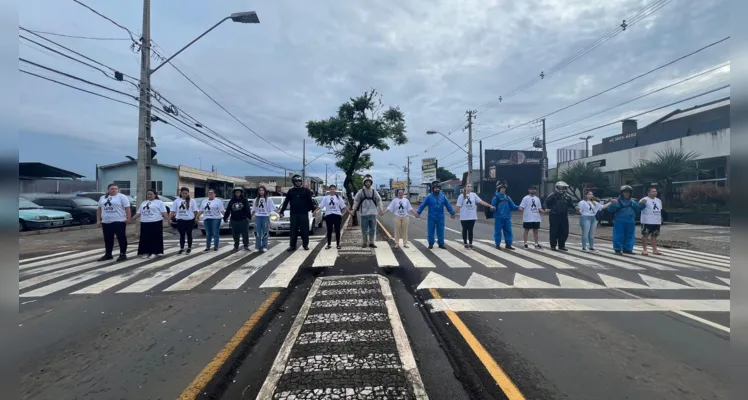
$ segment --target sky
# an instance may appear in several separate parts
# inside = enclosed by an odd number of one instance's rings
[[[257,11],[260,24],[225,22],[175,58],[173,64],[238,119],[234,119],[168,64],[154,73],[150,82],[164,104],[171,104],[200,123],[209,144],[229,143],[272,162],[274,167],[239,154],[237,159],[181,132],[171,125],[158,122],[152,127],[159,162],[201,168],[235,176],[284,174],[282,169],[301,170],[304,138],[309,165],[306,174],[325,178],[326,165],[330,183],[344,175],[335,166],[336,159],[307,136],[305,122],[329,118],[343,102],[373,88],[380,92],[385,106],[398,106],[405,115],[409,142],[385,152],[372,151],[375,184],[403,178],[407,156],[411,156],[411,179],[419,182],[421,158],[431,157],[459,176],[468,169],[465,152],[441,136],[426,136],[427,129],[441,132],[460,145],[466,144],[465,110],[478,110],[472,137],[486,149],[529,150],[541,127],[533,121],[546,115],[546,129],[550,167],[556,164],[556,148],[581,143],[578,132],[637,114],[729,84],[730,39],[569,109],[553,112],[619,84],[728,36],[728,0],[524,0],[402,0],[398,2],[305,1],[259,2],[224,0],[219,2],[158,0],[151,5],[151,36],[157,52],[167,57],[233,11]],[[20,161],[39,161],[95,178],[95,165],[119,162],[137,155],[138,110],[136,86],[61,56],[19,37],[18,57],[122,92],[118,94],[21,61],[19,68],[128,103],[124,104],[20,73],[21,99],[18,116]],[[29,30],[113,40],[95,40],[39,34],[97,62],[138,79],[140,60],[126,31],[71,0],[30,0],[19,3],[19,25]],[[142,1],[80,0],[138,36],[142,30]],[[729,96],[729,88],[637,117],[640,128],[678,107],[682,109]],[[590,146],[620,132],[620,123],[589,132]],[[619,104],[715,67],[713,71],[615,108]],[[23,36],[79,58],[21,29]],[[624,19],[630,22],[625,31],[607,37]],[[478,143],[474,143],[474,169],[479,168]]]

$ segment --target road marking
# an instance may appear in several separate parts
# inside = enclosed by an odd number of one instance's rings
[[[729,291],[731,287],[712,283],[694,278],[683,276],[678,275],[677,277],[681,279],[690,285],[695,288],[711,290],[725,290]]]
[[[731,283],[730,278],[716,277],[729,285],[731,285]]]
[[[310,252],[303,250],[296,250],[278,266],[260,286],[260,288],[286,288],[294,277],[303,263],[307,258],[309,256]],[[310,246],[314,246],[318,242],[310,242]]]
[[[83,256],[88,256],[93,254],[103,252],[99,249],[94,249],[96,250],[91,250],[83,252],[76,252],[75,254],[63,256],[55,259],[55,261],[65,261],[69,260],[78,259]],[[18,268],[21,270],[24,270],[36,267],[42,265],[46,265],[49,260],[45,260],[41,261],[38,261],[22,265]],[[31,261],[31,259],[27,260],[22,261]]]
[[[465,256],[474,260],[489,268],[508,268],[505,265],[478,252],[456,245],[456,246],[451,247]],[[460,240],[455,240],[455,243],[460,243]]]
[[[156,272],[153,276],[142,279],[116,292],[119,293],[143,293],[155,287],[180,273],[218,256],[223,255],[232,248],[226,245],[217,252],[212,252],[193,256],[185,261],[180,262],[164,270]]]
[[[211,289],[214,290],[234,290],[238,289],[259,270],[272,260],[279,256],[285,249],[283,245],[277,245],[272,247],[266,252],[248,262],[232,272]]]
[[[312,267],[316,268],[321,267],[332,267],[334,266],[338,256],[338,249],[335,247],[331,247],[329,250],[324,247],[318,252],[313,264]]]
[[[450,299],[428,300],[427,302],[432,308],[432,312],[448,311],[461,312],[545,312],[570,311],[632,312],[671,311],[716,312],[730,312],[730,300],[708,300],[672,299],[645,299],[641,298],[629,299],[575,299],[533,298],[531,299]]]
[[[66,269],[60,270],[26,279],[19,282],[19,290],[25,289],[32,286],[55,279],[59,277],[94,268],[107,266],[115,264],[117,262],[114,260],[103,262],[92,262]],[[134,251],[126,255],[131,258],[137,254]]]
[[[231,265],[252,254],[251,252],[240,252],[232,254],[225,258],[213,263],[206,267],[201,268],[178,282],[167,288],[163,291],[179,291],[190,290],[197,286],[209,278],[214,274]]]
[[[177,400],[193,400],[198,398],[207,385],[226,362],[228,358],[246,338],[259,322],[262,317],[279,296],[279,292],[276,291],[269,296],[260,306],[250,318],[244,323],[234,335],[210,362],[195,378],[187,388],[182,393]]]
[[[159,268],[168,264],[176,262],[176,258],[170,257],[160,257],[157,261],[137,268],[129,273],[117,275],[83,288],[71,294],[99,294],[111,288],[137,277],[145,272]]]
[[[589,260],[585,258],[576,257],[562,252],[549,252],[548,250],[528,249],[523,251],[533,252],[537,254],[542,254],[547,257],[554,257],[562,259],[566,261],[578,264],[584,266],[597,269],[608,269],[608,267],[602,265],[597,262]]]
[[[577,278],[568,275],[557,273],[559,283],[562,288],[577,289],[608,289],[602,285]]]
[[[19,258],[19,263],[21,264],[28,263],[34,261],[46,259],[53,258],[65,255],[66,254],[72,253],[74,251],[66,251],[64,252],[44,255],[30,258],[20,259]],[[21,266],[20,269],[24,269],[25,266]]]
[[[474,246],[481,250],[489,253],[494,256],[505,259],[510,262],[526,269],[546,269],[542,266],[537,264],[516,256],[509,254],[512,250],[499,250],[494,247],[481,243],[475,242]],[[489,243],[493,243],[492,241],[482,240],[482,242]]]
[[[559,286],[543,281],[518,273],[516,273],[514,279],[513,286],[517,288],[530,289],[556,289],[560,288]]]
[[[434,254],[443,262],[450,268],[471,268],[471,266],[461,259],[452,254],[448,249],[439,249],[438,251],[434,250],[431,252]],[[428,246],[428,243],[426,239],[417,239],[416,241],[420,243],[425,246]]]
[[[576,269],[576,267],[566,263],[547,256],[542,256],[536,252],[519,248],[517,253],[541,263],[544,263],[552,266],[558,269]]]
[[[607,287],[611,288],[632,289],[650,289],[646,285],[623,279],[600,273],[598,275]]]
[[[399,267],[399,263],[390,247],[388,242],[384,241],[385,242],[376,242],[377,248],[374,249],[377,263],[380,268],[385,267]]]
[[[97,262],[100,257],[99,254],[70,260],[58,264],[56,260],[41,261],[43,266],[30,270],[24,270],[20,271],[20,276],[22,277],[55,271],[59,273],[63,274],[70,270],[77,271],[81,269],[79,264],[84,264],[89,268],[106,263],[114,262],[114,259],[107,262]],[[131,251],[128,255],[129,256],[136,254]],[[77,267],[67,269],[65,268],[75,266]]]
[[[461,235],[462,233],[462,232],[445,226],[445,229]]]
[[[435,272],[429,272],[425,279],[421,282],[417,288],[417,290],[426,289],[433,289],[437,288],[442,289],[462,289],[463,286]]]
[[[377,222],[380,228],[386,235],[390,240],[394,240],[393,236],[392,236],[379,219],[377,219]]]
[[[477,273],[472,273],[464,287],[466,289],[500,289],[511,288],[512,286],[503,283],[492,279]]]
[[[607,259],[603,262],[625,269],[630,270],[644,271],[646,268],[639,266],[632,265],[628,263],[624,262],[625,261],[622,256],[603,253],[599,251],[592,253],[586,253],[573,248],[569,250],[579,255],[591,257],[593,256],[599,256]]]
[[[415,268],[436,268],[436,265],[425,256],[417,247],[413,246],[408,246],[408,248],[402,247],[401,248],[403,252],[408,258],[411,262]]]
[[[444,310],[445,313],[452,324],[458,331],[470,347],[509,400],[525,400],[524,396],[519,390],[510,378],[473,334],[456,313],[450,310]],[[440,295],[435,289],[430,289],[431,296],[437,300],[442,300]]]
[[[714,259],[719,259],[724,260],[729,262],[731,258],[728,256],[721,255],[702,252],[685,249],[667,249],[666,252],[677,250],[678,252],[692,254],[692,255],[704,257]]]
[[[678,283],[662,279],[647,275],[639,274],[643,281],[652,289],[672,290],[673,289],[694,289],[691,287]]]

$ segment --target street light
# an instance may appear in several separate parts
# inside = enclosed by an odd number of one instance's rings
[[[589,147],[588,143],[589,139],[594,138],[592,137],[594,136],[590,135],[586,137],[581,137],[578,139],[585,141],[585,158],[589,157]]]
[[[428,135],[434,135],[438,134],[441,135],[467,154],[468,160],[468,176],[467,183],[473,183],[472,179],[473,175],[472,170],[472,145],[466,150],[461,146],[455,142],[446,135],[442,133],[437,131],[430,130],[425,133]],[[472,144],[472,138],[472,134],[470,134],[469,143]]]

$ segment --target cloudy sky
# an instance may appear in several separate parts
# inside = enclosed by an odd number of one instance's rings
[[[536,122],[506,130],[551,113],[728,36],[728,0],[529,0],[525,1],[493,0],[311,1],[296,0],[269,2],[156,0],[152,6],[152,38],[159,53],[167,56],[222,18],[236,11],[257,10],[261,24],[224,23],[176,58],[173,64],[253,131],[236,121],[169,65],[153,74],[152,87],[169,103],[243,149],[292,170],[301,168],[302,141],[306,136],[305,121],[331,117],[341,103],[374,87],[383,95],[383,104],[398,106],[405,112],[409,143],[385,153],[373,152],[376,183],[404,176],[402,169],[407,156],[412,156],[412,178],[418,183],[421,157],[433,157],[458,175],[467,169],[465,154],[450,142],[425,135],[426,130],[439,130],[461,145],[467,142],[467,134],[461,130],[466,109],[478,109],[474,138],[483,140],[483,148],[529,149],[540,128]],[[41,161],[95,178],[95,165],[124,161],[126,156],[136,156],[138,109],[21,73],[20,135],[19,140],[20,161]],[[729,83],[729,65],[608,111],[601,111],[729,61],[729,40],[600,96],[547,117],[550,165],[555,165],[555,149],[579,143],[580,131],[702,93]],[[95,40],[41,35],[134,78],[139,76],[139,56],[133,52],[127,32],[71,0],[30,0],[20,3],[19,24],[26,29],[67,35],[126,40]],[[160,162],[206,168],[216,166],[219,172],[237,176],[282,173],[278,168],[250,160],[258,167],[214,149],[161,122],[153,127]],[[136,87],[108,78],[105,74],[19,38],[19,57],[124,92],[114,93],[23,62],[20,68],[135,105]],[[142,29],[142,1],[80,0],[138,35]],[[729,88],[638,117],[640,127],[675,108],[685,108],[730,95]],[[323,177],[328,163],[331,182],[336,170],[333,157],[323,155],[308,167],[308,174]],[[591,145],[620,131],[618,124],[591,132]],[[308,139],[308,160],[327,152]],[[625,31],[596,42],[615,30],[624,18],[631,24]],[[18,31],[26,37],[55,48],[31,33]],[[213,144],[224,141],[203,128]],[[589,43],[600,45],[582,55]]]

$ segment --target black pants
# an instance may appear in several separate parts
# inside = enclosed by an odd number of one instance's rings
[[[194,226],[194,220],[177,220],[177,228],[180,235],[180,248],[184,249],[185,243],[185,237],[186,235],[188,248],[191,248],[193,240],[192,234]]]
[[[336,242],[339,246],[340,242],[340,232],[342,216],[335,214],[330,214],[325,216],[325,218],[327,229],[327,244],[330,245],[331,243],[331,238],[334,230],[336,237]]]
[[[156,221],[154,222],[141,222],[141,232],[138,249],[138,255],[164,254],[163,231],[163,221]]]
[[[249,220],[245,219],[236,221],[232,219],[230,224],[234,241],[234,247],[237,248],[239,247],[239,243],[240,237],[245,248],[249,248]]]
[[[301,214],[290,214],[290,248],[297,248],[297,242],[299,231],[300,229],[301,233],[302,243],[304,247],[308,247],[309,241],[309,217],[307,213]]]
[[[564,214],[550,214],[549,218],[550,226],[550,244],[552,248],[557,247],[564,248],[569,232],[569,226],[568,215]]]
[[[476,220],[463,220],[465,221],[460,221],[462,226],[462,232],[463,242],[466,244],[472,244],[473,240],[473,230]]]
[[[102,223],[102,230],[104,238],[106,255],[112,255],[114,244],[114,238],[116,235],[121,255],[125,254],[127,249],[126,226],[125,222],[112,222],[110,223]]]

